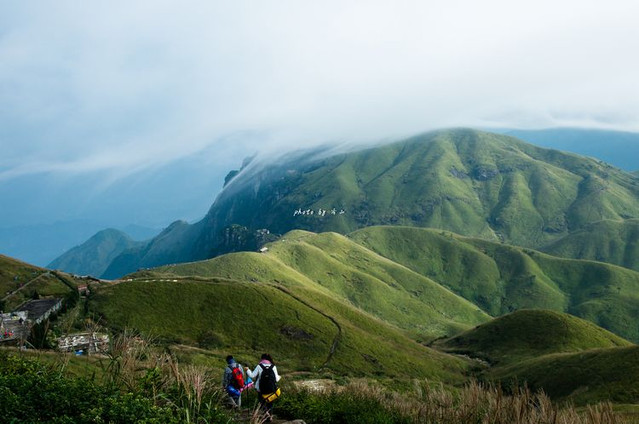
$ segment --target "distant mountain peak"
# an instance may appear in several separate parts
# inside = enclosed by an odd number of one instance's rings
[[[60,269],[72,273],[80,275],[91,275],[97,277],[101,276],[108,266],[118,255],[127,250],[144,244],[144,242],[138,242],[134,241],[124,232],[113,228],[109,228],[98,232],[84,243],[71,249],[51,262],[47,267],[53,269]]]

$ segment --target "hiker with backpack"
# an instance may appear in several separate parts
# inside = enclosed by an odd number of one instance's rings
[[[268,421],[272,421],[272,415],[273,401],[279,397],[281,392],[277,385],[280,378],[272,358],[269,354],[266,353],[261,355],[261,360],[253,372],[247,366],[246,371],[247,376],[251,378],[255,381],[255,388],[258,393],[258,397],[261,407],[264,411]]]
[[[231,406],[237,408],[241,407],[241,393],[245,387],[245,375],[242,366],[238,363],[231,354],[226,357],[227,366],[225,369],[222,382],[222,385],[229,398]]]

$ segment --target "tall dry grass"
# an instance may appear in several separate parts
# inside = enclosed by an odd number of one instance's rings
[[[349,422],[357,422],[357,408],[361,408],[363,415],[373,416],[372,409],[379,409],[376,417],[382,417],[387,422],[412,423],[463,424],[619,424],[624,422],[622,418],[614,412],[610,403],[604,403],[588,407],[585,411],[578,411],[571,405],[558,405],[542,392],[533,393],[527,388],[520,388],[509,394],[504,393],[501,388],[472,382],[456,392],[440,386],[433,388],[426,382],[415,381],[409,393],[399,393],[388,390],[378,385],[371,385],[364,382],[352,383],[344,387],[330,388],[320,392],[299,388],[289,395],[296,398],[295,402],[307,404],[307,411],[320,411],[322,415],[301,417],[309,422],[339,422],[339,418],[347,414],[351,417]],[[304,413],[305,407],[291,405],[296,414]]]
[[[472,382],[455,394],[442,388],[432,389],[427,385],[422,385],[421,396],[412,401],[402,402],[403,413],[411,417],[417,422],[434,422],[444,424],[458,424],[463,423],[492,424],[614,424],[622,422],[613,412],[611,404],[606,403],[589,408],[586,414],[577,412],[573,406],[560,407],[542,392],[533,393],[526,387],[515,389],[513,393],[507,395],[498,387]]]
[[[104,376],[108,383],[114,386],[132,390],[138,387],[141,373],[152,366],[153,362],[157,362],[158,358],[153,353],[151,342],[137,334],[129,331],[125,331],[111,339],[110,348],[107,354],[108,360]]]
[[[152,399],[155,405],[171,405],[179,414],[182,422],[188,423],[211,422],[210,417],[223,418],[223,393],[208,367],[193,365],[182,365],[172,356],[154,349],[151,341],[135,333],[126,331],[112,339],[111,347],[108,353],[108,365],[105,373],[106,383],[127,391],[142,392]]]

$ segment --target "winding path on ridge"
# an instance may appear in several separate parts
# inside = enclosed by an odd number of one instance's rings
[[[335,325],[337,329],[337,333],[333,340],[333,342],[329,351],[327,358],[324,362],[320,367],[321,368],[326,367],[332,358],[335,352],[341,338],[342,334],[342,329],[339,323],[332,317],[327,314],[321,310],[310,304],[292,293],[284,287],[280,285],[273,284],[269,284],[269,285],[291,297],[297,301],[301,303],[307,307],[315,311],[328,319]]]

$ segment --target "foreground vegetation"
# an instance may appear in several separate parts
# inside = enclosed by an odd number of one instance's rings
[[[224,395],[218,387],[219,380],[211,368],[181,364],[168,356],[155,354],[138,338],[121,337],[117,339],[100,375],[72,377],[65,372],[65,361],[49,364],[12,353],[0,352],[0,413],[5,422],[102,423],[205,423],[210,424],[239,422],[264,423],[253,392],[244,392],[244,410],[229,410],[224,405]],[[534,393],[525,388],[507,394],[501,389],[472,382],[459,389],[432,386],[427,381],[405,380],[401,392],[388,390],[376,383],[359,381],[318,391],[301,388],[288,381],[283,386],[284,395],[276,402],[275,415],[285,419],[301,419],[308,423],[428,423],[453,424],[482,423],[505,424],[516,423],[611,424],[624,422],[622,416],[614,412],[610,404],[593,405],[579,411],[571,406],[555,404],[542,392]]]
[[[5,423],[28,422],[77,423],[188,423],[192,422],[211,423],[229,423],[229,415],[220,404],[220,392],[208,379],[206,371],[187,369],[180,370],[176,363],[169,361],[152,367],[147,363],[143,369],[135,356],[142,352],[123,351],[112,356],[101,379],[89,376],[71,377],[65,374],[64,364],[53,365],[0,351],[0,415]]]

